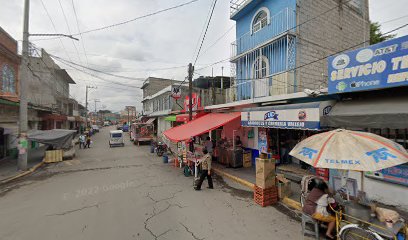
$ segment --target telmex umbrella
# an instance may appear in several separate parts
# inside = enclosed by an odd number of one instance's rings
[[[314,135],[298,143],[289,154],[315,167],[320,168],[339,169],[361,171],[376,171],[402,164],[408,162],[408,152],[400,145],[390,140],[374,134],[370,133],[346,130],[342,129],[335,130]]]

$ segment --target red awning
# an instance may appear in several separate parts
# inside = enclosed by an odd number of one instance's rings
[[[191,121],[183,125],[172,128],[162,133],[169,139],[174,142],[185,141],[190,139],[191,137],[200,135],[222,126],[238,118],[240,118],[241,114],[240,112],[234,112],[230,113],[211,113]]]
[[[176,115],[176,122],[185,122],[183,123],[189,122],[189,115],[188,113],[186,114],[182,114]],[[201,113],[193,113],[192,116],[192,120],[194,120],[202,116],[208,114],[204,112],[199,112]]]

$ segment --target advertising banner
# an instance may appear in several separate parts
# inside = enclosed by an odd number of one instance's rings
[[[367,47],[344,53],[328,58],[328,88],[329,94],[336,93],[371,90],[376,89],[387,88],[408,85],[408,36],[404,36]]]
[[[388,168],[375,172],[365,172],[365,176],[372,178],[374,178],[380,180],[399,184],[403,185],[408,186],[408,165],[404,163],[404,165],[395,166],[395,167]]]

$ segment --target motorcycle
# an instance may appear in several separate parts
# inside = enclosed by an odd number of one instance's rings
[[[167,145],[161,142],[158,142],[156,149],[157,156],[162,157],[160,156],[164,156],[162,155],[167,152]]]

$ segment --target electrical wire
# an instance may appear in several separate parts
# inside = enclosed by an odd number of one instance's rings
[[[175,9],[180,8],[184,6],[189,5],[196,2],[201,0],[192,0],[187,2],[177,5],[154,12],[137,17],[136,17],[132,19],[105,26],[76,33],[72,34],[72,36],[76,36],[82,34],[86,34],[111,28],[117,27],[126,24],[142,19],[156,15],[165,12]],[[37,39],[37,41],[42,40],[49,40],[61,38],[62,37],[54,37],[56,38],[42,39]]]
[[[218,0],[215,0],[213,5],[212,8],[211,13],[209,19],[207,23],[206,29],[203,36],[198,52],[194,62],[193,67],[197,62],[198,58],[199,58],[202,47],[205,40],[208,29],[211,22],[211,21],[213,14],[217,1]]]
[[[44,3],[43,0],[40,0],[41,3],[43,8],[51,23],[56,34],[58,32],[53,20]],[[61,39],[63,37],[58,37],[58,38],[63,49],[68,58],[68,59],[72,60],[71,59]],[[55,39],[57,38],[52,38]]]
[[[279,74],[285,73],[286,72],[293,71],[298,69],[303,68],[316,62],[324,60],[328,58],[339,54],[352,49],[366,43],[370,41],[371,40],[367,40],[365,41],[364,41],[346,48],[341,50],[325,56],[325,57],[320,58],[307,63],[291,69],[284,71],[280,72]],[[408,23],[407,23],[391,30],[383,34],[385,35],[389,34],[398,30],[404,28],[408,26]],[[250,78],[246,79],[235,79],[238,80],[265,80],[263,79],[259,79]],[[272,74],[264,77],[267,78],[272,77],[278,74]],[[296,87],[302,87],[301,85],[297,85],[289,84],[290,85]],[[284,81],[277,81],[279,82],[283,82]],[[285,83],[287,84],[286,82],[283,83]]]
[[[200,43],[200,41],[202,37],[204,32],[209,18],[211,13],[211,10],[215,0],[213,0],[208,11],[207,15],[203,24],[202,29],[198,38],[197,39],[196,45],[194,49],[193,55],[191,61],[191,62],[194,61],[194,57],[196,53]]]
[[[99,70],[87,67],[80,64],[74,63],[76,62],[69,61],[67,60],[54,55],[50,55],[52,54],[49,55],[57,60],[57,61],[65,63],[68,63],[82,68],[96,72],[111,76],[119,78],[128,79],[130,80],[143,81],[146,79],[144,78],[136,78],[130,77],[114,74]]]
[[[60,8],[62,12],[67,28],[68,32],[71,35],[72,34],[71,31],[64,9],[62,5],[61,0],[58,0]],[[82,60],[79,54],[79,52],[77,48],[73,39],[71,37],[71,41],[74,47],[78,57],[80,63],[81,62],[82,64]]]
[[[203,51],[201,55],[203,55],[210,49],[214,46],[223,38],[236,26],[234,25],[233,25],[215,41],[208,47],[204,50]]]

